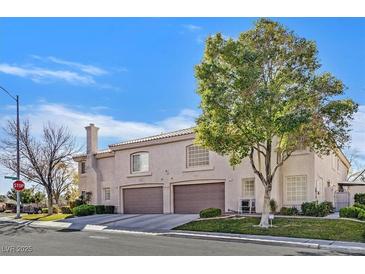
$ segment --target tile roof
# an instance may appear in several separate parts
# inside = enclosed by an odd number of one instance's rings
[[[140,143],[149,141],[162,139],[167,138],[180,136],[189,134],[194,133],[194,126],[190,128],[184,129],[171,132],[164,133],[157,135],[146,137],[131,140],[125,141],[118,143],[109,145],[110,148],[115,147],[122,145],[132,144],[136,143]],[[106,149],[104,150],[98,151],[97,154],[99,154],[108,153],[112,151],[111,149]],[[87,155],[84,153],[80,154],[78,154],[73,156],[73,158],[81,157],[85,157]]]
[[[122,145],[137,143],[138,143],[155,140],[167,138],[174,137],[191,134],[192,133],[194,133],[194,127],[192,127],[190,128],[184,129],[171,132],[164,133],[157,135],[147,137],[131,140],[125,141],[118,143],[110,145],[108,146],[110,147],[114,147]]]

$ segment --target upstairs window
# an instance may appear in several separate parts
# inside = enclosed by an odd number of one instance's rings
[[[149,153],[147,152],[138,152],[140,153],[135,153],[131,155],[131,160],[132,170],[131,168],[132,173],[144,172],[148,172],[149,170]]]
[[[254,179],[243,179],[242,182],[242,197],[247,199],[248,198],[252,199],[253,198],[255,197],[255,188]]]
[[[193,167],[204,166],[210,165],[209,164],[209,150],[206,149],[202,147],[195,145],[189,145],[191,146],[187,146],[187,162],[186,160],[187,168]]]
[[[81,171],[81,175],[82,174],[86,173],[86,166],[85,162],[81,162],[81,169],[80,167]]]
[[[110,188],[104,188],[104,200],[106,201],[110,200]]]

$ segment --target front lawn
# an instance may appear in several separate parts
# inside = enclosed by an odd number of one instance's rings
[[[58,220],[67,219],[73,217],[73,215],[71,214],[55,214],[51,215],[43,214],[30,214],[22,216],[23,221],[24,220],[29,220],[46,221],[54,221]]]
[[[363,223],[347,220],[306,219],[304,218],[276,218],[273,222],[274,227],[266,229],[253,226],[259,224],[260,219],[256,217],[248,217],[244,218],[235,218],[194,221],[173,229],[178,230],[202,231],[211,232],[218,232],[244,234],[265,235],[291,237],[320,239],[342,241],[348,241],[365,242],[365,223]]]

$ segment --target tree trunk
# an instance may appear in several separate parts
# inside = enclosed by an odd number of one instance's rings
[[[48,215],[52,215],[53,213],[53,201],[52,194],[47,193],[47,199],[48,211]]]
[[[263,206],[262,212],[261,219],[259,226],[264,228],[268,228],[269,226],[269,222],[270,206],[270,202],[271,190],[267,189],[265,189],[265,192]]]
[[[58,206],[59,206],[59,197],[56,195],[54,195],[55,204]]]

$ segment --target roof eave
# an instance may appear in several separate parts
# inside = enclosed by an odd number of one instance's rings
[[[109,148],[110,150],[115,151],[128,149],[135,148],[144,147],[169,143],[182,141],[187,140],[195,139],[195,133],[190,133],[176,136],[172,136],[163,138],[145,141],[134,142],[122,144],[110,145]]]

